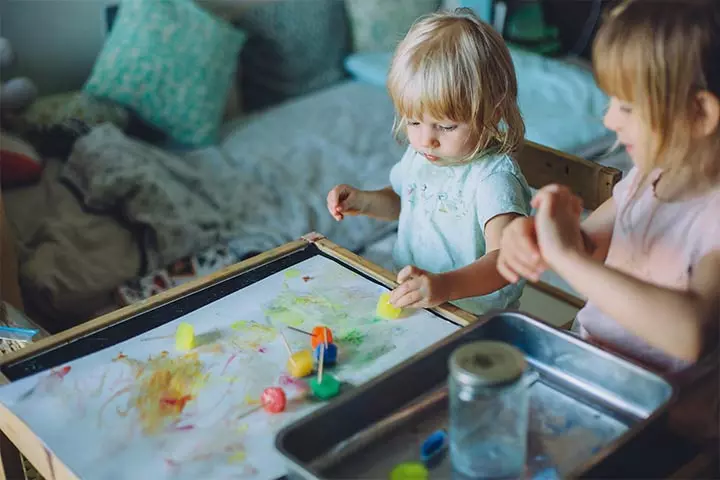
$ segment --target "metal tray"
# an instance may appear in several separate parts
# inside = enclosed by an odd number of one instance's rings
[[[593,466],[609,458],[665,411],[674,397],[673,387],[662,378],[632,363],[586,343],[570,334],[518,313],[502,312],[487,315],[474,324],[462,329],[377,378],[343,395],[335,401],[281,430],[276,437],[276,448],[286,460],[289,478],[387,478],[393,467],[402,462],[419,461],[420,444],[434,431],[447,426],[447,362],[451,353],[462,344],[483,339],[498,340],[512,344],[523,351],[537,378],[531,387],[530,425],[528,439],[527,478],[564,478],[581,476]],[[457,478],[447,456],[430,471],[430,478]]]

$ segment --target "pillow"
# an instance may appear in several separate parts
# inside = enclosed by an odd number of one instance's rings
[[[144,120],[166,133],[176,141],[191,146],[205,146],[215,142],[225,106],[227,94],[235,72],[237,56],[245,40],[245,34],[196,5],[190,0],[123,0],[111,32],[95,64],[90,78],[83,89],[91,95],[112,100],[133,110]]]
[[[249,111],[256,110],[333,85],[344,78],[343,60],[348,53],[348,26],[344,2],[337,0],[284,0],[256,1],[224,2],[224,11],[248,36],[247,44],[243,47],[240,57],[242,74],[240,78],[243,109]]]
[[[3,187],[7,187],[18,186],[34,182],[39,180],[42,174],[43,164],[41,158],[34,148],[22,140],[3,132],[0,132],[0,180]]]
[[[376,52],[393,50],[417,19],[422,16],[436,11],[440,5],[440,0],[345,0],[351,25],[354,52]]]

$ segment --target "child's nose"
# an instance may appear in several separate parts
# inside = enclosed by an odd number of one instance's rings
[[[605,127],[612,131],[617,132],[621,129],[621,125],[620,118],[618,114],[617,109],[612,106],[608,108],[603,119],[603,123]]]
[[[423,133],[422,140],[422,148],[436,148],[440,145],[434,133],[431,129],[425,129]]]

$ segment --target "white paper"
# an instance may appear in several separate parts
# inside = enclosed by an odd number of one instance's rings
[[[308,331],[319,324],[331,327],[339,350],[339,361],[334,370],[324,369],[342,381],[359,385],[455,331],[458,327],[422,309],[396,321],[375,319],[377,300],[385,289],[325,257],[316,256],[260,281],[167,324],[116,345],[48,371],[0,387],[0,401],[31,428],[35,435],[79,477],[93,479],[277,478],[285,473],[283,462],[273,445],[277,430],[323,404],[307,395],[306,382],[292,379],[286,373],[288,354],[276,327],[286,324]],[[277,415],[256,408],[263,388],[280,385],[289,396],[288,410]],[[198,345],[191,353],[175,351],[175,332],[180,321],[193,324]],[[293,350],[310,349],[310,336],[282,329]]]

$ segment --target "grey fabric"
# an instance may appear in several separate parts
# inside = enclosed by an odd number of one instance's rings
[[[273,220],[275,212],[269,202],[268,189],[240,172],[229,169],[216,149],[200,150],[181,157],[127,137],[113,125],[105,124],[93,129],[89,134],[77,141],[63,172],[63,177],[79,191],[86,207],[99,211],[116,212],[131,223],[146,226],[143,242],[150,269],[162,267],[179,258],[236,235],[249,236],[256,232],[256,242],[249,241],[253,246],[262,250],[269,244],[263,232],[282,229],[282,225]]]
[[[342,62],[348,51],[349,36],[344,2],[340,0],[277,0],[265,2],[251,2],[243,7],[234,22],[249,35],[248,40],[241,52],[240,59],[241,82],[244,108],[249,111],[275,104],[283,100],[308,93],[335,83],[344,76]]]

